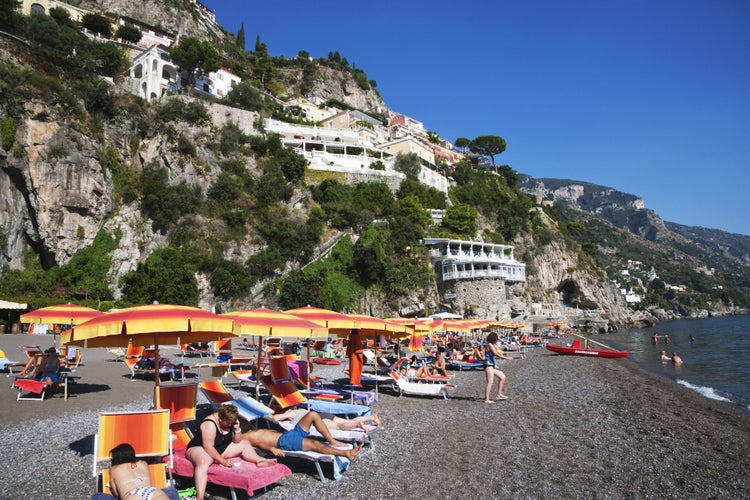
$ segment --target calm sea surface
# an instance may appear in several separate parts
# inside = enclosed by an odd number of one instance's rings
[[[627,330],[591,338],[630,352],[630,359],[645,369],[667,377],[710,398],[733,402],[750,410],[750,316],[733,316],[733,317],[664,322],[653,328]],[[660,354],[663,349],[671,357],[673,352],[678,352],[683,361],[683,366],[675,366],[670,362],[660,362]],[[658,345],[653,345],[652,338],[654,332],[661,336],[669,335],[670,345],[665,345],[664,338],[658,338]],[[695,338],[694,342],[689,341],[691,335]]]

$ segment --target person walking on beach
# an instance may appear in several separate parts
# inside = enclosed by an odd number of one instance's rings
[[[495,377],[499,380],[497,392],[495,398],[497,400],[506,400],[509,398],[503,394],[503,390],[506,380],[506,375],[495,367],[495,358],[506,359],[513,359],[503,355],[495,344],[498,340],[498,335],[494,332],[490,332],[486,339],[487,344],[484,354],[484,363],[487,382],[485,389],[485,403],[493,403],[496,401],[490,398]]]

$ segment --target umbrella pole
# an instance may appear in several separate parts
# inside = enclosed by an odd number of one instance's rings
[[[158,388],[160,385],[160,375],[159,371],[160,366],[159,357],[159,348],[158,339],[156,335],[154,337],[154,344],[155,348],[154,352],[155,386]]]
[[[312,334],[312,330],[307,344],[307,385],[308,389],[312,389],[311,382],[311,373],[312,369],[311,360],[311,352]]]
[[[257,336],[257,344],[256,367],[256,380],[255,395],[256,399],[259,399],[259,388],[261,373],[260,371],[261,367],[260,358],[260,354],[262,350],[261,337]]]

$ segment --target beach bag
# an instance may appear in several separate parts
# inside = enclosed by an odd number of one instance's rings
[[[186,489],[178,490],[178,493],[181,500],[187,500],[196,498],[197,492],[194,486]]]

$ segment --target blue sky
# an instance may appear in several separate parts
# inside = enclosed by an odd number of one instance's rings
[[[419,120],[448,140],[498,134],[507,140],[507,150],[495,160],[531,176],[581,180],[610,187],[642,197],[646,206],[668,221],[750,235],[750,211],[747,204],[750,175],[750,0],[506,0],[344,2],[337,0],[316,2],[289,0],[282,3],[239,0],[201,0],[216,13],[217,22],[235,35],[243,22],[249,50],[259,35],[271,55],[293,57],[302,49],[319,58],[335,50],[374,80],[388,108]]]

